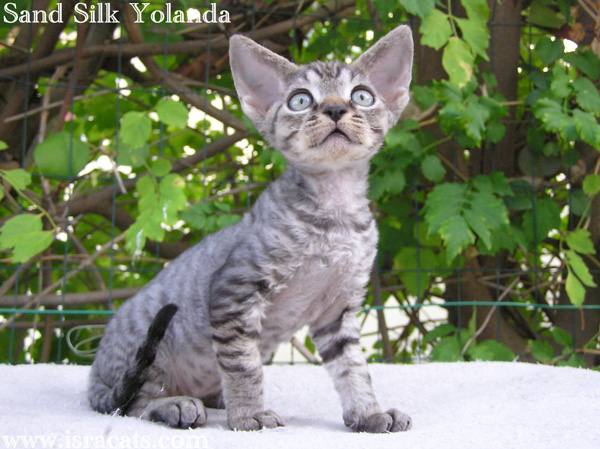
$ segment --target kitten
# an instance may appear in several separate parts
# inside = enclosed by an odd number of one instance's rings
[[[299,67],[244,37],[234,35],[230,41],[230,60],[235,84],[243,110],[268,142],[288,159],[288,167],[284,174],[267,188],[240,222],[207,237],[173,261],[150,283],[120,308],[107,326],[92,368],[89,389],[90,405],[99,412],[125,414],[184,428],[200,426],[206,419],[205,407],[226,407],[229,427],[238,430],[256,430],[284,425],[280,417],[264,407],[261,364],[270,359],[279,343],[290,339],[305,324],[342,400],[344,424],[356,430],[370,432],[404,431],[411,427],[410,417],[394,409],[382,412],[374,395],[366,362],[359,343],[359,325],[356,315],[363,302],[376,251],[378,235],[367,197],[369,162],[408,102],[413,50],[411,31],[404,25],[393,30],[350,65],[339,62],[317,62]]]

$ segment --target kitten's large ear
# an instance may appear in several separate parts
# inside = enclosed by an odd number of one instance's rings
[[[402,25],[392,30],[358,58],[352,65],[362,71],[385,101],[391,111],[398,116],[407,105],[409,98],[409,87],[412,75],[413,51],[413,42],[411,30],[408,26]]]
[[[230,47],[229,51],[231,67],[235,85],[244,112],[259,129],[270,108],[279,100],[286,90],[286,77],[297,69],[296,65],[242,35],[233,35],[230,40]]]

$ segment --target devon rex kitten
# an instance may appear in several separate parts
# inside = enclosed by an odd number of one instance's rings
[[[234,35],[230,41],[230,60],[235,84],[243,110],[268,142],[285,156],[289,164],[284,174],[264,191],[252,209],[237,224],[210,235],[170,263],[154,280],[121,307],[107,326],[92,367],[88,396],[93,408],[102,413],[120,413],[184,428],[202,425],[206,419],[205,407],[226,407],[230,429],[253,430],[284,425],[280,417],[264,407],[261,363],[269,360],[279,343],[290,339],[297,330],[306,325],[341,398],[345,425],[355,430],[369,432],[395,432],[410,429],[411,418],[395,409],[382,412],[374,395],[366,362],[359,344],[359,326],[356,314],[360,309],[375,256],[378,235],[367,197],[369,162],[408,102],[413,52],[411,32],[405,25],[393,30],[350,65],[339,62],[318,62],[298,66],[244,37]]]

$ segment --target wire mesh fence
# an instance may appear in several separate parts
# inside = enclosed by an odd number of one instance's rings
[[[595,287],[599,274],[595,248],[600,238],[595,182],[598,176],[597,85],[599,68],[592,12],[575,2],[452,2],[446,7],[414,6],[415,2],[331,1],[179,1],[132,4],[128,2],[32,2],[14,2],[14,16],[5,9],[0,38],[0,138],[6,149],[0,152],[1,198],[0,325],[0,362],[89,362],[107,320],[122,302],[136,293],[169,261],[212,232],[236,222],[267,184],[285,169],[285,160],[268,146],[240,111],[228,65],[228,36],[241,32],[298,63],[321,59],[351,60],[395,25],[409,23],[417,41],[412,103],[373,162],[370,192],[381,235],[380,250],[362,315],[365,354],[373,361],[470,360],[537,360],[546,363],[597,366],[600,294]],[[279,351],[273,361],[317,361],[310,339],[302,332]],[[35,23],[35,11],[61,11],[61,20]],[[563,104],[563,117],[553,108],[551,100]]]

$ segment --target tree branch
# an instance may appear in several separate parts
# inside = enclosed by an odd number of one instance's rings
[[[130,298],[139,292],[142,287],[131,287],[127,288],[113,289],[112,291],[104,290],[81,293],[68,293],[63,295],[45,294],[39,298],[39,305],[48,308],[54,308],[63,305],[70,306],[74,306],[105,303],[111,300],[121,300]],[[24,308],[33,297],[30,295],[7,295],[5,296],[0,296],[0,307],[5,308]],[[89,312],[93,315],[93,310]]]

